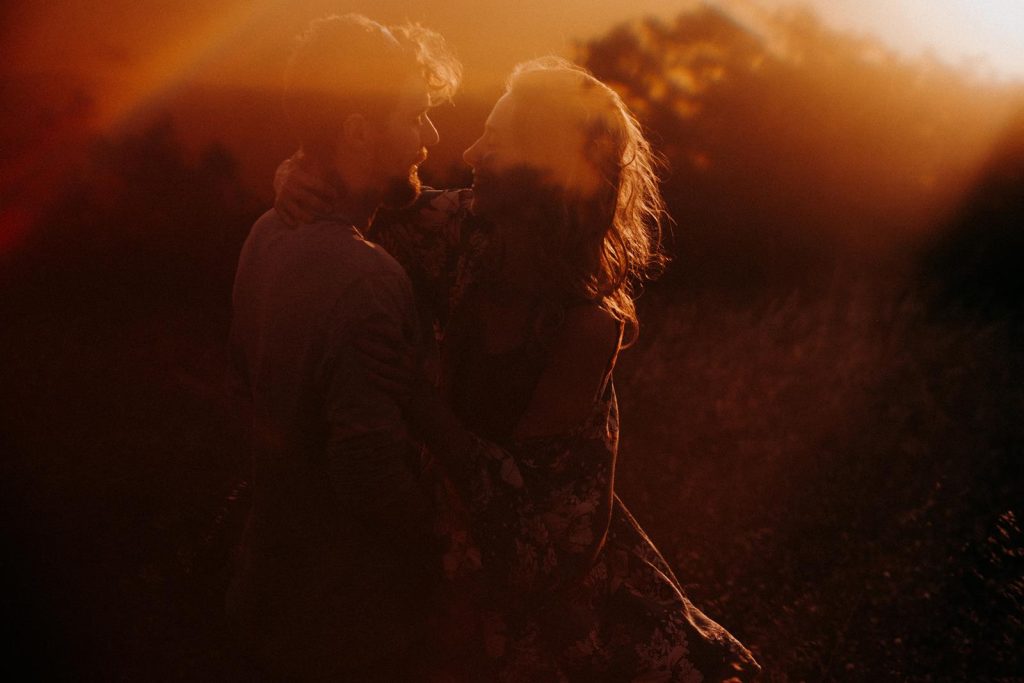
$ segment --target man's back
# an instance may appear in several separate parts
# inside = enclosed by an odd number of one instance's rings
[[[241,254],[234,292],[233,351],[240,379],[252,402],[254,499],[239,566],[229,597],[229,609],[246,639],[255,647],[272,651],[284,669],[309,674],[343,672],[348,665],[394,657],[410,638],[419,586],[410,570],[424,565],[412,549],[425,539],[425,504],[413,476],[412,458],[397,405],[370,385],[351,346],[352,338],[370,321],[409,343],[416,343],[417,324],[410,285],[400,266],[380,248],[363,240],[352,226],[326,221],[292,230],[271,210],[255,224]]]

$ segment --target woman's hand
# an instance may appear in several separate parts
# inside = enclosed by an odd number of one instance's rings
[[[303,153],[299,151],[281,163],[275,173],[274,183],[275,193],[275,202],[274,207],[286,223],[295,226],[316,221],[316,217],[330,213],[337,200],[337,194],[334,188],[305,167]]]
[[[418,356],[412,347],[381,330],[370,327],[353,343],[362,356],[372,382],[380,389],[393,397],[401,408],[410,429],[445,464],[451,466],[458,463],[460,456],[469,449],[472,437],[461,425],[424,372]]]

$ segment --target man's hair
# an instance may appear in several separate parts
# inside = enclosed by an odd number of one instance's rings
[[[357,13],[314,20],[299,40],[288,67],[284,95],[284,104],[287,117],[304,150],[313,156],[333,152],[344,119],[352,113],[360,113],[378,120],[388,115],[396,105],[402,84],[415,77],[422,78],[432,106],[452,98],[461,78],[461,65],[448,49],[442,36],[421,26],[412,24],[388,28]]]

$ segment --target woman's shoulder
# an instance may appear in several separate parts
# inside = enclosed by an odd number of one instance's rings
[[[560,342],[571,347],[578,345],[577,350],[584,351],[590,347],[596,346],[601,349],[617,346],[621,338],[622,322],[610,311],[598,302],[592,301],[584,301],[566,307],[564,317],[558,336]]]
[[[622,323],[615,315],[596,302],[587,302],[565,307],[563,320],[550,338],[546,355],[548,368],[556,370],[555,374],[574,378],[585,385],[597,378],[606,377],[614,366],[622,341]]]
[[[610,408],[605,391],[617,358],[621,336],[621,323],[612,313],[597,303],[588,302],[565,307],[563,318],[541,357],[543,369],[534,390],[530,405],[516,429],[517,437],[561,435],[576,439],[592,426],[606,419]],[[605,429],[594,433],[607,434],[609,430]]]

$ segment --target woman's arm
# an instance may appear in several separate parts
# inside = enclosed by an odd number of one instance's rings
[[[620,343],[620,323],[611,314],[596,305],[584,305],[567,309],[565,321],[550,346],[548,363],[536,387],[530,403],[515,429],[514,435],[517,439],[562,434],[571,430],[585,420],[593,406],[615,361]]]
[[[567,310],[566,319],[549,348],[548,361],[536,387],[530,403],[516,427],[513,441],[503,448],[478,440],[477,449],[486,452],[476,458],[477,476],[470,489],[475,534],[485,561],[494,569],[505,570],[504,584],[516,594],[548,590],[583,578],[603,545],[611,515],[617,433],[609,433],[609,410],[616,410],[613,402],[600,402],[621,341],[618,321],[598,306],[583,306]],[[513,468],[517,470],[523,485],[516,487]]]
[[[406,394],[406,414],[459,489],[471,513],[473,530],[489,571],[501,575],[502,583],[517,593],[535,593],[578,579],[587,571],[603,542],[610,518],[616,435],[608,431],[608,410],[614,410],[614,404],[599,401],[618,348],[620,324],[608,313],[595,307],[572,308],[551,346],[548,362],[512,442],[501,445],[468,432],[436,394],[421,380],[417,389]]]

